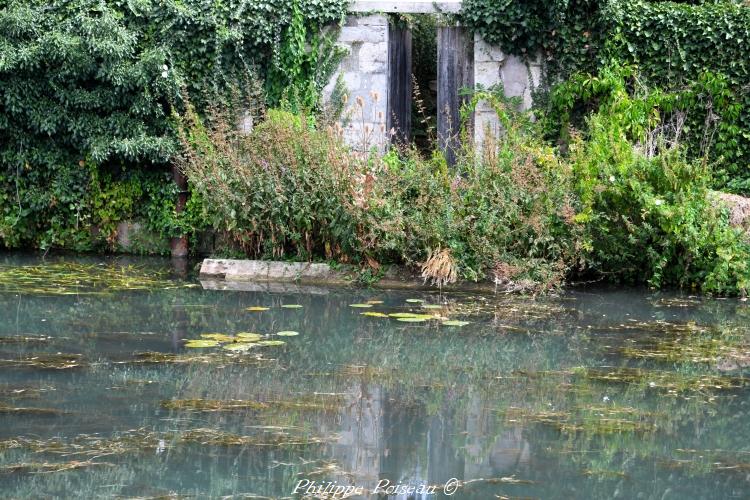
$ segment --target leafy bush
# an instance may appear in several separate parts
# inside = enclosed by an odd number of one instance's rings
[[[148,0],[9,0],[0,7],[0,242],[6,246],[33,245],[60,245],[81,250],[92,245],[88,234],[96,223],[110,224],[114,217],[130,216],[128,205],[141,196],[160,196],[175,189],[165,172],[173,154],[179,150],[170,108],[181,108],[183,88],[201,110],[209,100],[228,100],[227,95],[256,73],[264,77],[270,100],[281,100],[285,88],[301,106],[313,106],[337,51],[329,50],[330,37],[320,35],[323,26],[340,21],[346,8],[344,0],[279,0],[257,1],[170,0],[156,2]],[[173,216],[174,198],[151,217],[166,237],[179,235]],[[98,207],[109,214],[99,213],[93,187],[106,172],[116,172],[106,206]],[[128,179],[140,176],[150,187],[151,195]],[[154,169],[153,176],[138,172]],[[309,44],[318,49],[312,53],[307,50]]]
[[[343,145],[335,129],[317,130],[307,118],[273,109],[248,137],[237,134],[229,124],[235,121],[225,112],[215,112],[207,125],[192,111],[182,118],[183,168],[202,198],[210,222],[231,235],[249,255],[275,258],[328,259],[361,263],[377,270],[381,263],[423,264],[424,276],[442,284],[459,276],[475,280],[489,278],[524,289],[553,286],[559,283],[576,255],[572,234],[573,201],[570,171],[532,131],[528,118],[513,113],[497,93],[481,95],[495,104],[509,126],[504,140],[487,149],[482,157],[467,149],[457,170],[449,169],[440,153],[425,160],[415,150],[399,151],[393,149],[384,157],[356,154]]]
[[[499,2],[492,0],[464,0],[462,14],[465,22],[489,42],[499,44],[505,52],[534,58],[540,52],[546,67],[546,79],[553,84],[568,80],[578,73],[596,74],[613,61],[622,64],[637,64],[642,77],[652,86],[670,90],[692,89],[696,91],[690,109],[685,105],[686,121],[683,140],[688,158],[701,158],[707,154],[715,164],[714,185],[741,193],[750,194],[750,89],[747,84],[750,74],[750,6],[742,0],[689,1],[567,0],[512,2]],[[595,95],[590,101],[581,103],[583,108],[596,107]],[[538,95],[536,101],[543,108],[546,103],[545,95]],[[713,74],[713,81],[704,77]]]
[[[182,160],[182,166],[191,183],[206,202],[205,207],[208,220],[217,228],[231,233],[236,242],[251,256],[275,258],[290,257],[301,259],[316,257],[336,257],[346,262],[355,253],[357,228],[349,208],[358,187],[358,176],[364,175],[363,166],[330,132],[317,130],[301,116],[271,109],[264,120],[247,136],[238,133],[232,125],[235,121],[224,112],[213,111],[206,127],[195,111],[189,110],[181,122],[181,135],[186,152]]]
[[[729,226],[728,211],[708,195],[713,181],[711,170],[705,162],[687,160],[680,142],[680,123],[663,119],[661,114],[679,100],[675,96],[643,88],[628,89],[622,71],[607,72],[600,83],[609,90],[598,111],[589,118],[586,134],[573,139],[571,158],[581,210],[575,219],[585,226],[583,245],[589,269],[612,280],[639,283],[645,281],[652,287],[679,286],[711,293],[744,294],[750,282],[750,244],[748,236]]]

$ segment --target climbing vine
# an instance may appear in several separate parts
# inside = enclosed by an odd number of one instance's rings
[[[345,0],[9,0],[0,2],[0,245],[63,246],[81,248],[90,244],[90,229],[135,213],[128,206],[148,206],[158,190],[132,191],[132,175],[147,170],[155,172],[152,180],[169,188],[170,178],[164,173],[178,149],[171,110],[181,109],[186,95],[199,110],[242,92],[245,81],[263,79],[270,101],[282,99],[280,89],[292,89],[303,106],[312,107],[336,52],[329,49],[330,37],[321,34],[326,26],[339,24],[346,10]],[[105,204],[123,209],[97,215],[96,187],[103,183],[112,188]],[[166,237],[180,232],[177,219],[156,224]],[[321,52],[327,57],[318,62]]]
[[[750,8],[746,2],[738,0],[690,1],[679,2],[608,0],[531,0],[523,2],[486,0],[465,0],[462,14],[465,22],[488,41],[500,45],[506,52],[526,57],[541,55],[546,65],[546,76],[551,83],[561,82],[580,72],[595,74],[613,61],[637,65],[639,73],[649,84],[669,89],[696,88],[698,83],[703,82],[704,93],[694,100],[693,108],[684,110],[687,114],[686,135],[690,156],[700,157],[707,153],[716,166],[718,186],[742,193],[750,193],[750,98],[750,58]],[[706,134],[711,135],[711,147],[706,150]],[[704,77],[709,72],[714,79]]]

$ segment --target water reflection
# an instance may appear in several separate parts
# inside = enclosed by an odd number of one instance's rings
[[[579,291],[545,299],[418,295],[429,303],[445,305],[440,314],[472,322],[461,329],[442,327],[436,322],[405,324],[391,319],[362,316],[348,304],[384,300],[372,310],[403,311],[419,309],[405,301],[412,294],[316,288],[313,294],[291,289],[247,291],[189,288],[193,281],[168,278],[170,286],[82,295],[13,291],[0,293],[0,485],[9,497],[157,496],[175,493],[203,497],[257,495],[271,497],[289,496],[301,479],[361,487],[367,497],[383,481],[404,486],[441,485],[453,477],[466,483],[453,498],[533,497],[542,498],[742,498],[749,489],[750,427],[746,367],[750,358],[747,303],[741,302],[622,290]],[[200,333],[277,332],[283,329],[301,332],[281,347],[254,348],[244,355],[184,348],[184,340],[200,338]],[[58,353],[77,356],[77,367],[41,366],[40,359],[53,359]],[[131,260],[139,268],[159,267],[158,262]],[[1,264],[36,263],[4,256]],[[232,401],[248,405],[242,410],[221,407]],[[267,312],[248,312],[250,305],[269,307]],[[393,498],[422,498],[426,495],[395,494]],[[301,309],[281,309],[281,304],[299,304]],[[70,465],[71,470],[43,470]]]

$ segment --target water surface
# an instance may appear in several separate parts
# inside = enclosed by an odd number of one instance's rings
[[[26,279],[18,278],[42,260],[33,256],[0,255],[0,489],[4,498],[151,497],[177,495],[202,497],[291,497],[297,485],[353,486],[370,497],[380,483],[401,488],[389,498],[445,498],[445,482],[459,486],[451,498],[747,498],[750,490],[750,397],[746,377],[750,363],[748,302],[651,293],[643,290],[589,289],[541,298],[314,288],[301,291],[257,291],[205,290],[197,280],[170,272],[169,261],[133,259],[110,260],[49,258]],[[260,333],[262,340],[284,341],[283,345],[256,345],[243,352],[216,347],[188,348],[185,342],[208,333],[235,334]],[[438,319],[409,323],[390,317],[365,316],[366,312],[430,314],[470,322],[464,326],[444,326]],[[72,275],[59,263],[84,263]],[[403,493],[433,485],[436,494]],[[298,336],[276,336],[281,331],[298,331]],[[375,301],[368,309],[350,306]],[[101,276],[120,276],[110,284]],[[311,488],[310,497],[326,497]]]

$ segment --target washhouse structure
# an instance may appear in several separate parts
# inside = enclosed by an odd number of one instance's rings
[[[392,14],[455,14],[461,11],[461,0],[419,0],[405,1],[359,0],[351,5],[347,19],[338,36],[338,44],[346,49],[347,54],[340,63],[324,93],[324,99],[332,100],[337,81],[345,85],[346,105],[341,124],[343,136],[349,144],[358,149],[383,148],[393,140],[409,140],[411,131],[412,87],[412,36],[409,28],[389,19]],[[437,29],[437,134],[440,145],[446,152],[449,161],[453,161],[460,125],[461,89],[479,86],[486,88],[502,83],[507,96],[521,97],[525,108],[531,107],[532,91],[540,83],[541,59],[529,61],[504,53],[499,47],[488,44],[478,35],[473,35],[458,23],[442,23]],[[481,145],[486,131],[497,132],[498,120],[488,105],[480,102],[468,129],[475,142]]]

